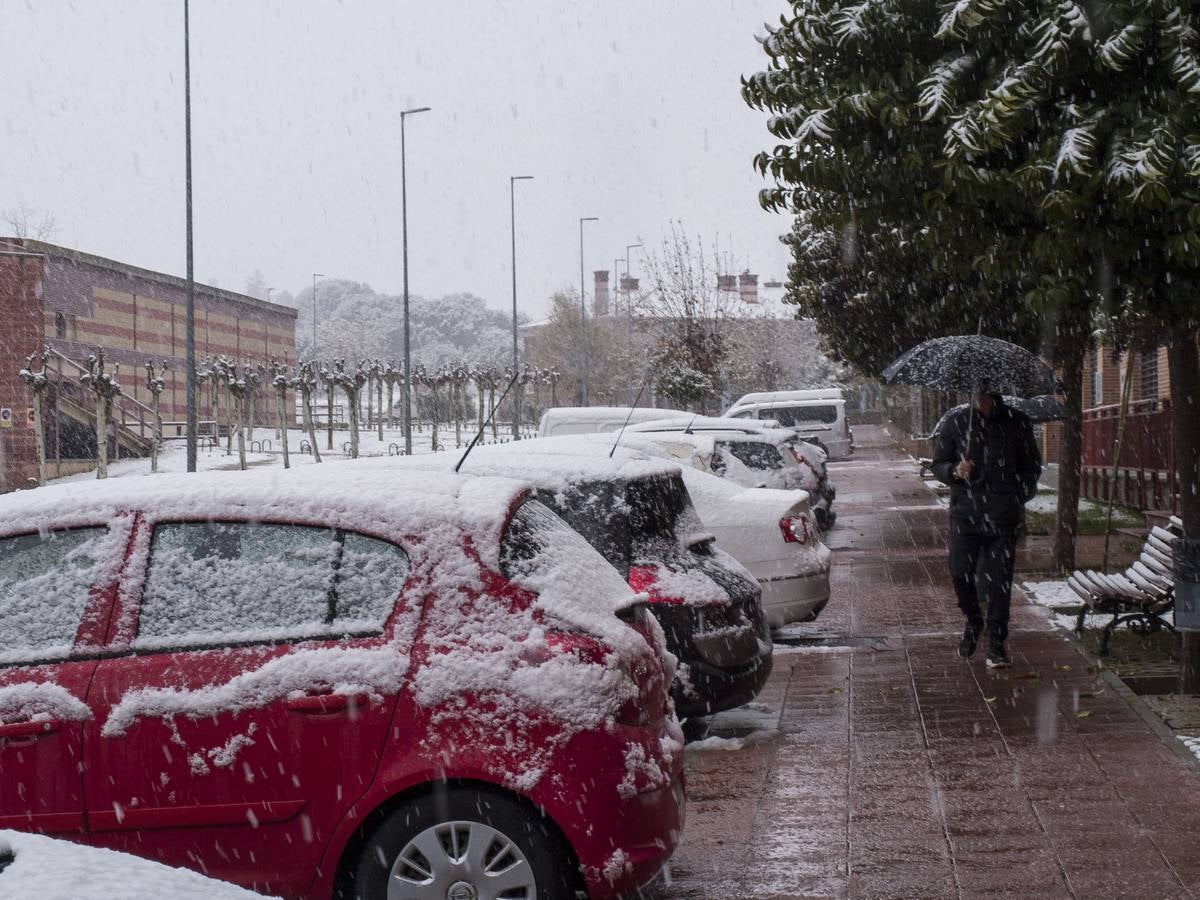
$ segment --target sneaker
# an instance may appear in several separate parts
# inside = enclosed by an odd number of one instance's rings
[[[980,634],[980,630],[971,625],[967,625],[959,644],[958,651],[960,657],[965,658],[970,658],[976,651]]]
[[[1007,668],[1011,666],[1011,661],[1003,645],[1001,644],[990,647],[988,653],[986,663],[988,668],[998,669],[1003,668]]]

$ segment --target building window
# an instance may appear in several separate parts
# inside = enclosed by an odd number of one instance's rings
[[[1092,370],[1091,374],[1092,388],[1092,406],[1095,407],[1102,405],[1103,401],[1103,378],[1100,363],[1100,359],[1101,351],[1097,350],[1092,353]]]
[[[1155,399],[1159,395],[1158,372],[1158,355],[1157,348],[1148,348],[1140,354],[1141,380],[1141,395],[1143,399]]]
[[[55,336],[59,339],[65,339],[67,334],[67,322],[66,317],[61,311],[55,314]]]

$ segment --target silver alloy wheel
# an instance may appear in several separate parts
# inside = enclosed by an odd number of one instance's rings
[[[536,880],[530,864],[520,847],[497,829],[479,822],[453,821],[439,824],[426,829],[411,839],[396,857],[389,874],[387,900],[537,900]]]

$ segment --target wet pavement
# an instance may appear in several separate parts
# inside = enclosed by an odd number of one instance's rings
[[[831,466],[838,491],[838,522],[826,540],[834,550],[831,603],[816,624],[789,628],[777,646],[773,676],[754,705],[716,717],[710,739],[688,750],[688,820],[683,842],[669,868],[669,882],[650,891],[657,898],[937,897],[1188,897],[1200,892],[1200,773],[1142,717],[1130,695],[1091,670],[1087,660],[1020,595],[1014,596],[1010,650],[1015,666],[1004,674],[986,670],[982,652],[968,663],[954,655],[961,622],[944,568],[946,514],[911,462],[880,428],[856,427],[860,447],[852,460]]]

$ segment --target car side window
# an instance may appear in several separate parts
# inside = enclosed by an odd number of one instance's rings
[[[303,526],[214,522],[165,524],[155,527],[139,616],[138,646],[212,643],[215,637],[227,640],[278,638],[319,631],[328,619],[330,589],[337,546],[334,530]]]
[[[208,522],[160,524],[154,531],[139,615],[137,648],[208,645],[232,642],[299,639],[382,629],[408,574],[408,560],[402,549],[388,542],[326,528],[285,524]]]
[[[109,531],[101,527],[47,532],[0,539],[0,661],[65,656],[70,653],[93,585],[102,567],[111,561],[103,558],[114,549],[105,538]]]
[[[344,534],[342,554],[337,572],[334,627],[349,629],[383,627],[404,585],[409,569],[408,555],[398,546],[389,542],[357,534]]]

